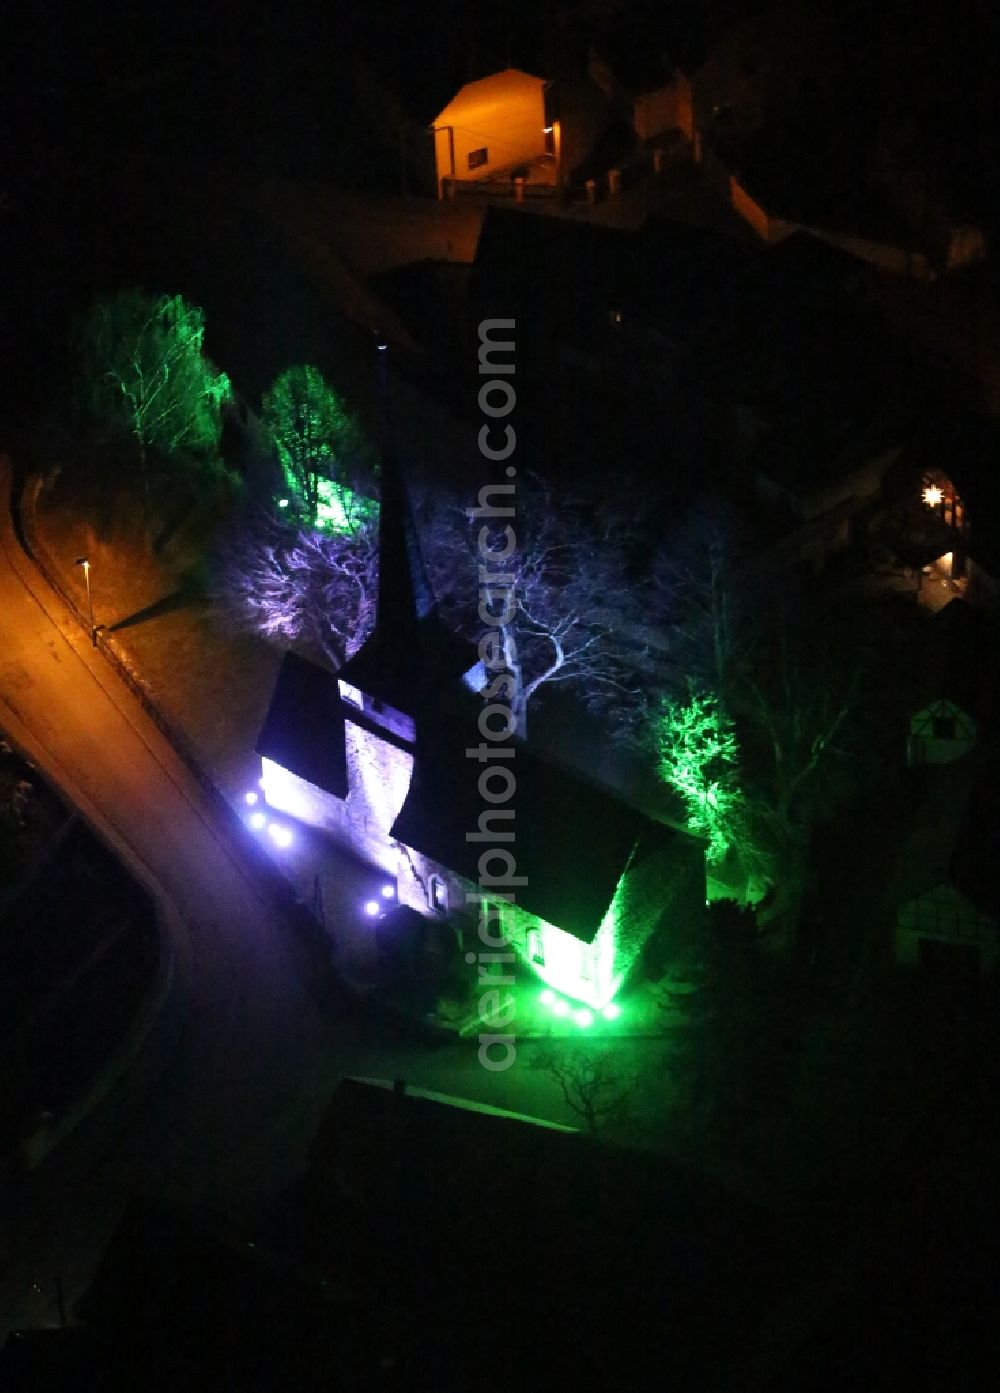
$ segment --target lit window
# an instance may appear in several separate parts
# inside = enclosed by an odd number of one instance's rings
[[[485,165],[488,161],[488,150],[485,146],[476,150],[470,151],[468,155],[468,168],[471,170]]]
[[[447,896],[447,889],[443,879],[433,874],[428,880],[428,900],[430,908],[444,913],[448,909]]]
[[[545,961],[543,937],[541,931],[534,929],[530,931],[529,940],[529,954],[531,962],[536,965],[544,967]]]

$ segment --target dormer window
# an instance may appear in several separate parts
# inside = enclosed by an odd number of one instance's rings
[[[955,717],[948,715],[934,715],[932,719],[933,737],[939,740],[954,740],[956,736],[956,728]]]

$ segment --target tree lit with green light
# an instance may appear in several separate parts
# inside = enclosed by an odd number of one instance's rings
[[[306,525],[334,532],[351,533],[373,520],[378,508],[372,497],[376,469],[372,452],[363,431],[339,395],[314,365],[301,364],[289,368],[277,378],[263,400],[263,421],[273,438],[288,490],[293,494]]]
[[[221,433],[221,405],[231,397],[230,380],[204,355],[204,312],[177,295],[151,296],[137,288],[100,299],[82,323],[77,343],[87,407],[92,415],[112,430],[134,441],[148,520],[155,454],[162,463],[183,463],[189,473],[219,471],[218,450]]]
[[[660,777],[683,799],[690,831],[707,839],[709,860],[721,860],[736,839],[736,824],[743,808],[743,797],[738,780],[739,750],[733,723],[721,711],[716,697],[693,692],[685,699],[664,701],[657,728],[657,751]]]

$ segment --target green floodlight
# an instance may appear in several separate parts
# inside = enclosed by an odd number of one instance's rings
[[[601,1013],[605,1021],[612,1021],[618,1018],[621,1012],[620,1008],[615,1002],[609,1002],[603,1009]]]
[[[555,993],[550,989],[547,988],[541,992],[539,999],[543,1006],[551,1007],[555,1001]]]
[[[561,998],[557,998],[554,1003],[552,1008],[555,1014],[561,1016],[568,1015],[569,1009],[567,1002]]]
[[[574,1018],[577,1025],[584,1028],[589,1026],[593,1020],[593,1015],[591,1011],[585,1008],[577,1010],[574,1014]]]

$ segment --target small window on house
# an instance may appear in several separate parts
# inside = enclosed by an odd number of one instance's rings
[[[468,155],[468,168],[471,170],[485,165],[488,161],[488,150],[486,146],[482,148],[470,151]]]
[[[447,888],[444,881],[439,876],[431,875],[428,881],[428,902],[431,909],[440,912],[446,912],[448,907],[447,894]]]
[[[620,308],[613,308],[609,310],[609,320],[612,326],[619,326],[622,324],[623,316]]]
[[[541,932],[536,929],[531,931],[529,942],[529,956],[532,963],[538,966],[544,967],[545,963],[544,946],[543,938]]]
[[[944,740],[954,740],[956,736],[956,728],[955,717],[948,715],[934,715],[932,721],[933,735],[935,739]]]

